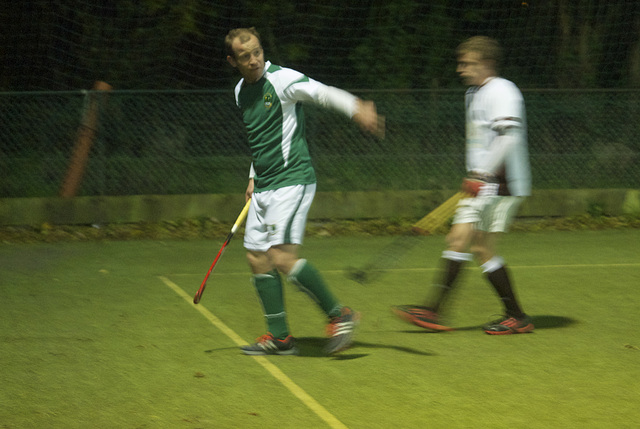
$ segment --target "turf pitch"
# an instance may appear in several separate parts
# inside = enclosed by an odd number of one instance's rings
[[[360,428],[571,428],[637,428],[640,393],[640,337],[636,322],[640,273],[639,230],[603,231],[514,233],[504,236],[501,249],[512,271],[519,297],[538,328],[533,334],[497,337],[484,335],[479,327],[500,311],[498,301],[476,267],[466,268],[447,320],[459,330],[448,333],[431,333],[401,322],[390,312],[389,305],[420,303],[435,274],[444,243],[443,236],[428,236],[378,282],[362,285],[345,278],[343,268],[361,265],[393,238],[371,237],[308,238],[302,253],[321,270],[340,299],[364,315],[353,348],[336,357],[322,356],[324,317],[305,295],[288,283],[285,288],[292,333],[299,338],[301,357],[250,357],[239,354],[238,342],[250,342],[265,331],[261,310],[251,285],[240,239],[230,245],[212,276],[199,306],[189,303],[221,243],[217,241],[149,241],[0,245],[0,362],[0,428],[106,428],[262,428],[337,427]]]

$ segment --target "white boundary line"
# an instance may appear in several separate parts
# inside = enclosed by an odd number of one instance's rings
[[[265,369],[305,405],[332,428],[339,429],[347,429],[347,427],[328,411],[319,403],[294,382],[275,365],[270,362],[265,356],[247,356],[247,358],[252,358]],[[191,306],[197,310],[217,328],[234,342],[237,346],[243,346],[249,344],[212,313],[200,304],[198,305],[193,304],[193,298],[186,293],[183,289],[164,276],[157,276],[160,280],[188,302]]]

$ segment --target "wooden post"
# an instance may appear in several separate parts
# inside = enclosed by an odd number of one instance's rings
[[[60,191],[60,196],[64,198],[71,198],[75,196],[80,186],[89,157],[90,150],[94,140],[97,127],[100,104],[98,94],[91,92],[88,96],[88,102],[83,115],[82,122],[79,127],[73,153],[71,157],[65,178]],[[112,87],[105,82],[100,81],[96,81],[93,88],[94,91],[109,91]]]

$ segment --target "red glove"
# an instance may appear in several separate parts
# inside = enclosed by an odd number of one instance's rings
[[[471,173],[469,177],[463,179],[462,186],[462,191],[467,193],[474,197],[477,196],[493,196],[498,195],[500,186],[495,176],[475,173]]]

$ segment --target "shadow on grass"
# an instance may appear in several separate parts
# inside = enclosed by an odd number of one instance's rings
[[[300,351],[299,356],[306,357],[331,357],[336,360],[351,360],[368,356],[368,353],[356,353],[358,348],[379,349],[387,349],[396,350],[401,352],[419,355],[430,356],[434,354],[419,350],[400,346],[377,343],[369,343],[355,340],[351,348],[333,356],[328,356],[324,350],[327,342],[327,338],[315,337],[302,337],[296,339],[296,343]]]
[[[535,327],[535,330],[564,328],[579,322],[574,319],[562,316],[544,315],[538,315],[536,316],[530,316]],[[481,331],[485,324],[480,324],[471,326],[455,327],[453,331],[439,331],[416,328],[416,330],[407,330],[401,331],[402,333],[417,334],[446,334],[447,332],[466,331]]]
[[[419,350],[406,347],[376,343],[368,343],[360,341],[354,341],[352,348],[334,356],[329,356],[325,353],[324,349],[327,339],[320,337],[301,337],[296,339],[296,343],[300,351],[299,356],[306,357],[331,357],[336,360],[351,360],[369,356],[365,353],[353,353],[353,348],[386,349],[390,349],[405,353],[426,356],[432,356],[435,354]],[[548,315],[538,315],[536,316],[531,316],[536,330],[564,328],[579,322],[569,317]],[[461,331],[482,331],[484,324],[470,326],[456,327],[454,331],[447,331],[443,332],[423,329],[417,327],[411,330],[403,330],[398,332],[409,334],[437,334],[444,335]],[[226,347],[222,348],[205,350],[205,353],[234,349],[239,351],[238,347]]]
[[[296,339],[296,344],[299,350],[298,356],[303,357],[329,357],[335,360],[352,360],[368,356],[368,353],[356,353],[355,348],[382,349],[390,349],[411,354],[427,356],[432,356],[432,353],[406,347],[376,343],[368,343],[355,340],[351,348],[332,356],[328,355],[324,350],[327,343],[327,338],[317,337],[300,337]],[[224,347],[220,348],[204,350],[204,352],[210,354],[216,352],[230,350],[236,350],[241,354],[239,347]]]
[[[204,350],[204,353],[211,353],[220,351],[231,350],[236,350],[239,352],[240,352],[240,348],[238,346],[234,346],[232,347],[225,347],[212,349]]]
[[[578,323],[577,320],[566,317],[561,316],[545,315],[539,315],[535,316],[531,316],[535,329],[549,329],[562,328]]]

